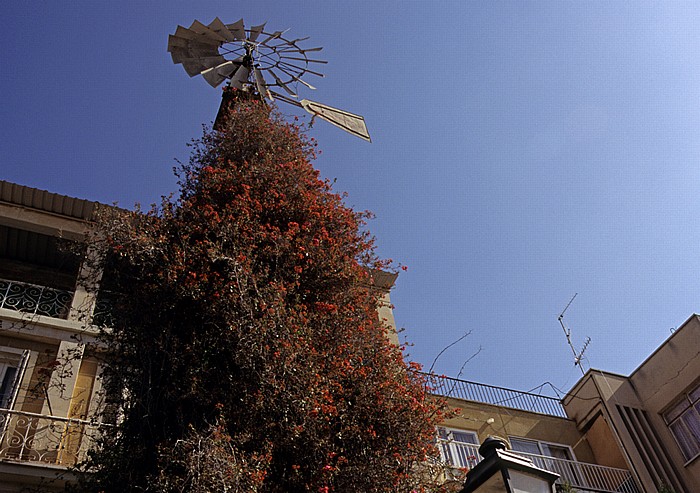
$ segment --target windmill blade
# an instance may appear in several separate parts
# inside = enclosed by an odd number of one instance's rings
[[[240,64],[233,61],[228,61],[215,67],[217,73],[225,77],[229,77],[239,68]]]
[[[263,23],[263,24],[256,26],[251,27],[248,37],[248,41],[253,42],[255,42],[264,29],[266,23]]]
[[[203,67],[201,71],[217,66],[226,62],[226,59],[222,56],[218,56],[204,57],[189,57],[180,59],[180,61],[174,63],[191,63],[189,64],[199,63]]]
[[[222,58],[221,62],[213,66],[211,66],[206,70],[202,71],[202,76],[211,84],[217,86],[226,79],[228,79],[242,64],[227,60]],[[219,80],[220,76],[224,79]]]
[[[216,33],[223,38],[228,42],[232,42],[235,41],[235,37],[224,23],[217,17],[208,25],[208,28]]]
[[[196,44],[192,43],[188,51],[193,58],[197,57],[198,58],[210,57],[215,56],[219,56],[218,50],[215,48],[215,46],[213,50],[211,45],[204,45]]]
[[[191,58],[191,55],[189,51],[183,48],[174,47],[167,50],[171,53],[171,57],[174,64],[182,63],[183,60]]]
[[[197,37],[196,33],[191,32],[190,30],[182,26],[178,25],[175,33],[173,36],[180,38],[192,40],[197,39]]]
[[[317,116],[346,131],[371,143],[371,139],[369,134],[363,117],[349,112],[328,106],[320,103],[304,99],[299,102],[305,110],[311,114]]]
[[[236,71],[232,77],[230,82],[231,86],[237,89],[241,89],[244,83],[248,80],[249,74],[249,69],[245,65],[241,65]]]
[[[202,64],[196,57],[195,59],[189,59],[193,61],[183,61],[182,65],[187,74],[191,77],[198,75],[203,71],[208,68]]]
[[[216,87],[222,83],[227,77],[223,76],[217,71],[217,67],[212,67],[200,73],[203,77],[212,87]]]
[[[267,88],[267,85],[261,72],[258,67],[254,67],[253,71],[257,88],[260,95],[262,97],[272,100],[273,98],[271,94]]]
[[[290,89],[277,75],[272,69],[268,69],[268,70],[275,80],[277,84],[278,85],[284,89],[288,94],[294,97],[297,97],[297,94]]]
[[[174,35],[168,35],[168,52],[171,52],[175,48],[180,48],[187,49],[189,40]]]
[[[174,47],[169,50],[174,63],[181,63],[184,61],[192,61],[196,59],[204,59],[216,61],[223,58],[222,55],[217,54],[216,52],[195,50],[194,51],[184,48]],[[225,59],[222,60],[212,64],[222,63]]]
[[[216,56],[219,55],[217,48],[213,45],[203,44],[181,38],[172,37],[169,42],[168,51],[172,54],[177,53],[180,57],[185,58]]]
[[[201,43],[196,40],[192,40],[173,35],[169,35],[168,51],[172,53],[176,51],[180,52],[185,51],[192,57],[205,56],[218,56],[218,45],[214,45],[206,43]]]
[[[219,41],[206,37],[191,30],[178,25],[175,32],[174,36],[194,41],[201,43],[211,44],[218,47]]]
[[[236,41],[246,41],[246,36],[243,19],[241,19],[232,24],[227,24],[226,26],[232,33]]]
[[[192,31],[210,40],[215,41],[219,44],[227,41],[225,38],[209,28],[209,27],[196,20],[195,20],[189,28]]]

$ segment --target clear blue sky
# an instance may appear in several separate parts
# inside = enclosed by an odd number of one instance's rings
[[[700,311],[700,29],[700,5],[694,2],[358,1],[213,2],[149,1],[10,2],[3,7],[0,160],[1,179],[79,197],[130,207],[135,201],[148,204],[177,188],[171,172],[175,158],[187,159],[187,144],[216,113],[221,95],[200,78],[190,79],[166,52],[167,37],[179,23],[188,26],[195,18],[207,23],[217,16],[229,23],[243,16],[248,25],[266,22],[271,30],[290,28],[294,37],[311,36],[307,46],[323,46],[325,79],[310,80],[319,90],[300,89],[302,96],[365,115],[374,143],[368,144],[319,121],[312,130],[324,153],[315,163],[325,177],[337,179],[336,190],[349,192],[348,205],[377,213],[370,227],[378,239],[379,253],[407,265],[393,293],[396,320],[412,344],[411,357],[428,366],[443,347],[470,329],[473,334],[443,355],[435,370],[455,376],[464,360],[480,345],[484,350],[466,366],[463,378],[526,390],[547,381],[567,390],[579,375],[556,317],[574,293],[580,294],[565,316],[577,346],[591,336],[587,365],[627,375],[693,312]]]

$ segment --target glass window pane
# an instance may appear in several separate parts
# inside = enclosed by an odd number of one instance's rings
[[[510,479],[510,483],[513,493],[551,493],[552,489],[548,481],[532,474],[514,470],[509,470]]]
[[[686,460],[688,460],[700,453],[700,443],[685,426],[682,420],[678,420],[669,426],[677,441]]]
[[[683,413],[690,405],[687,399],[684,399],[663,414],[665,419],[667,423],[670,423]]]
[[[522,452],[540,455],[541,453],[540,449],[537,442],[530,440],[515,438],[511,437],[510,440],[512,450],[518,452]]]
[[[472,444],[479,444],[475,433],[469,432],[460,431],[452,430],[452,437],[455,442],[467,443]]]
[[[698,386],[695,390],[691,391],[689,395],[692,402],[700,401],[700,386]]]
[[[17,371],[17,368],[13,367],[6,367],[4,375],[0,384],[0,408],[6,408],[11,398],[14,391],[13,385]]]
[[[682,415],[681,419],[685,424],[687,428],[700,447],[700,416],[697,411],[693,408],[692,408]]]
[[[442,459],[449,464],[456,467],[472,467],[477,463],[478,438],[475,432],[463,430],[456,430],[442,427],[438,427],[437,432]]]
[[[554,445],[552,444],[542,444],[543,454],[544,455],[551,457],[568,460],[573,460],[570,451],[568,447]]]

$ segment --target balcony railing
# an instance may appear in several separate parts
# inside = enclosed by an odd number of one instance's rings
[[[0,308],[4,308],[34,315],[43,315],[51,317],[66,319],[69,312],[73,297],[73,293],[70,291],[61,290],[38,285],[2,279],[0,279]]]
[[[559,474],[558,484],[570,484],[575,489],[579,487],[582,491],[604,493],[641,493],[636,484],[629,470],[615,468],[521,452],[514,452],[532,460],[535,466]],[[483,459],[477,451],[480,446],[439,439],[438,443],[440,452],[443,460],[449,467],[470,469]]]
[[[452,397],[532,412],[560,417],[566,417],[565,411],[559,399],[552,397],[524,392],[441,376],[427,376],[431,393],[445,397]]]
[[[98,431],[98,426],[88,421],[0,409],[0,461],[11,461],[49,464],[69,467],[84,459],[88,448]]]
[[[126,297],[122,294],[108,290],[100,289],[98,293],[93,315],[92,324],[99,326],[113,327],[115,318],[115,310]]]

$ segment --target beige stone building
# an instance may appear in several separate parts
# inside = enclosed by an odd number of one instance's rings
[[[458,415],[445,421],[438,431],[438,443],[442,460],[448,465],[460,468],[473,468],[481,459],[478,450],[480,444],[490,435],[506,438],[513,450],[531,459],[536,466],[560,474],[559,483],[574,486],[577,491],[638,493],[644,491],[637,487],[633,474],[625,463],[611,461],[596,454],[575,420],[568,417],[559,399],[530,393],[448,378],[441,378],[436,381],[435,393],[448,397],[449,407],[460,410]],[[452,475],[460,477],[456,470]]]
[[[29,487],[39,491],[59,490],[74,477],[68,468],[84,457],[93,437],[100,432],[109,432],[109,427],[99,423],[95,415],[101,402],[99,360],[87,352],[98,332],[91,323],[106,313],[107,297],[94,284],[100,273],[89,272],[85,239],[98,204],[0,180],[0,493],[17,492]],[[374,270],[369,272],[369,281],[379,297],[378,315],[387,326],[391,341],[398,342],[389,293],[397,275]],[[89,278],[93,285],[86,285]]]
[[[596,456],[610,464],[629,467],[645,492],[656,491],[657,485],[664,484],[678,492],[700,492],[700,317],[694,314],[629,376],[622,376],[599,370],[590,370],[571,390],[563,400],[567,414],[575,422]]]
[[[95,411],[100,405],[100,366],[98,360],[85,349],[97,334],[90,322],[101,315],[103,300],[95,286],[88,286],[83,280],[100,277],[88,271],[84,238],[98,204],[0,180],[0,493],[16,492],[29,485],[45,492],[60,488],[73,478],[68,468],[84,455],[92,437],[110,428],[95,421]],[[700,318],[694,315],[628,377],[590,369],[564,398],[560,399],[443,377],[435,380],[434,394],[446,396],[450,405],[462,413],[445,421],[435,433],[448,478],[459,476],[459,469],[473,467],[479,460],[478,447],[490,434],[507,438],[514,450],[532,459],[536,465],[560,474],[560,484],[569,483],[582,492],[656,493],[662,482],[678,493],[700,493]],[[396,329],[389,294],[396,275],[372,271],[372,282],[380,291],[379,315],[389,327]],[[389,332],[397,343],[395,330]]]
[[[594,369],[589,370],[561,400],[549,397],[447,378],[437,379],[435,394],[446,396],[451,407],[461,409],[461,415],[446,421],[439,431],[439,443],[443,461],[457,467],[472,467],[479,461],[478,446],[489,434],[508,439],[513,449],[531,458],[537,466],[561,474],[560,484],[570,483],[577,491],[643,493],[656,493],[662,485],[677,493],[700,493],[700,317],[694,314],[628,377]]]
[[[86,322],[92,314],[96,301],[94,293],[80,282],[84,268],[84,236],[96,205],[90,202],[0,181],[0,492],[18,491],[22,488],[32,486],[44,491],[59,487],[73,476],[66,469],[85,453],[89,437],[98,431],[98,426],[91,418],[98,401],[99,385],[97,360],[85,353],[85,344],[94,338],[95,332]]]

